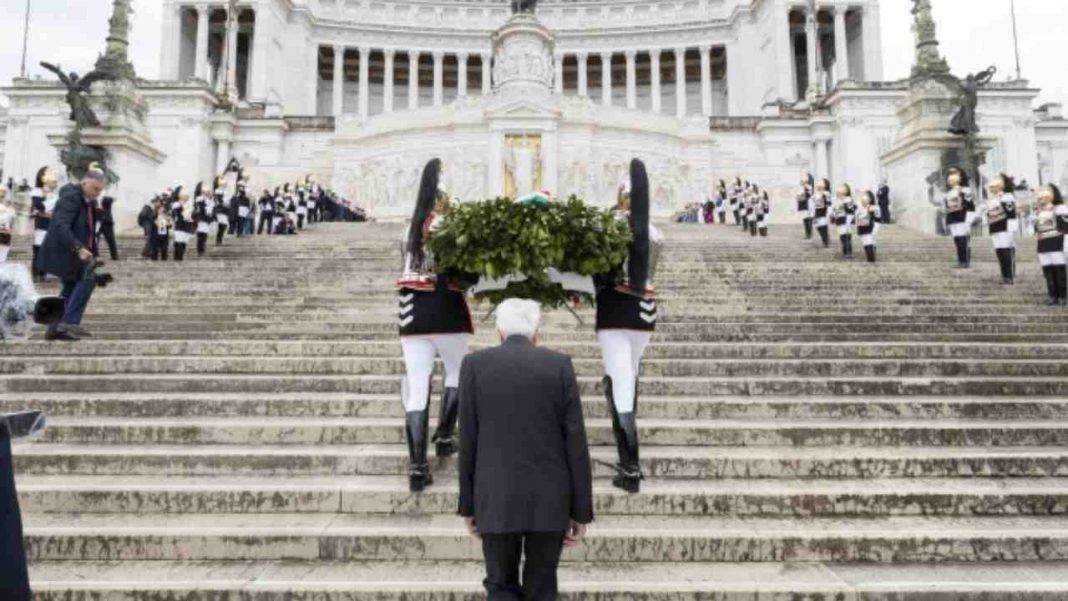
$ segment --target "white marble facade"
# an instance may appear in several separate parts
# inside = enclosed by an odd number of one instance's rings
[[[245,165],[256,187],[269,187],[312,173],[384,217],[409,212],[422,163],[436,155],[446,160],[446,184],[461,199],[481,198],[504,192],[508,136],[539,136],[541,185],[559,195],[578,194],[598,203],[610,203],[631,157],[642,157],[649,165],[656,209],[663,214],[705,196],[713,180],[740,175],[765,184],[777,194],[776,219],[794,219],[789,207],[793,187],[805,170],[867,189],[888,175],[881,159],[900,128],[896,109],[907,91],[904,82],[883,82],[879,0],[818,0],[817,26],[811,28],[806,0],[541,0],[536,17],[547,33],[543,61],[503,57],[494,37],[511,17],[508,0],[247,0],[240,2],[239,29],[227,31],[224,0],[164,0],[160,80],[143,84],[153,142],[167,157],[158,170],[160,187],[209,179],[232,155]],[[981,126],[998,140],[986,168],[1007,170],[1029,182],[1068,181],[1068,131],[1057,107],[1033,107],[1038,91],[1016,81],[985,90],[980,100]],[[62,92],[54,85],[18,80],[2,90],[11,103],[6,115],[0,114],[0,140],[4,177],[30,177],[39,165],[58,161],[47,137],[65,130]],[[221,114],[212,93],[225,67],[236,81],[240,100],[237,114]],[[505,94],[500,83],[504,76],[521,72],[544,84],[544,94]],[[814,88],[827,98],[825,111],[807,111],[806,94]],[[227,49],[236,49],[237,60],[222,68]],[[145,199],[119,199],[138,206]]]

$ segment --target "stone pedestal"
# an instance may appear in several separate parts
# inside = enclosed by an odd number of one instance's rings
[[[895,222],[918,231],[933,233],[937,231],[938,209],[930,202],[944,190],[943,174],[946,167],[964,164],[964,138],[947,132],[949,124],[959,105],[954,95],[942,85],[934,81],[928,80],[913,83],[908,94],[898,105],[897,114],[902,127],[893,145],[881,157],[893,198]],[[981,135],[976,141],[975,151],[981,157],[995,145],[995,139]]]

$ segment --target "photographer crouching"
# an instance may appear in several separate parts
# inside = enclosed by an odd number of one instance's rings
[[[63,316],[50,326],[46,334],[46,340],[76,341],[90,335],[80,324],[96,285],[106,286],[111,276],[96,273],[98,252],[95,233],[97,214],[97,201],[107,184],[107,176],[98,163],[91,163],[80,183],[70,183],[60,190],[47,235],[41,249],[36,267],[42,271],[57,276],[62,282],[61,296],[64,300]]]

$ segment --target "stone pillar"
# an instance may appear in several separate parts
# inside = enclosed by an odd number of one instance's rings
[[[626,75],[627,97],[627,109],[636,109],[637,105],[636,74],[636,51],[631,50],[625,53],[626,61]]]
[[[239,20],[240,8],[238,8],[238,15],[232,16],[228,14],[227,41],[227,80],[228,86],[232,86],[234,98],[237,98],[239,94],[237,83],[237,60]]]
[[[309,40],[308,46],[311,52],[309,57],[310,61],[307,71],[310,77],[310,83],[309,98],[307,114],[312,115],[318,115],[319,72],[319,58],[320,48],[319,43]]]
[[[196,7],[198,19],[196,46],[196,51],[195,76],[205,81],[209,80],[208,44],[210,23],[209,20],[210,13],[208,4],[198,4]]]
[[[698,48],[701,54],[701,81],[702,103],[702,115],[707,117],[712,115],[712,90],[710,57],[711,47],[706,45]]]
[[[588,96],[587,63],[587,53],[581,52],[576,54],[576,59],[578,63],[578,92],[579,96]]]
[[[361,120],[366,120],[369,116],[369,60],[371,48],[364,46],[359,48],[359,112]]]
[[[602,106],[612,106],[612,52],[602,52],[600,56],[601,57],[602,73],[601,89],[602,95]]]
[[[394,68],[395,54],[395,50],[391,49],[384,50],[384,87],[383,112],[389,113],[393,111],[394,97],[394,81],[395,73]]]
[[[344,113],[344,60],[345,46],[336,43],[333,48],[334,54],[333,84],[332,114],[335,118],[340,118]]]
[[[492,61],[492,55],[489,53],[484,53],[481,55],[482,65],[482,96],[489,96],[492,91],[492,77],[491,73]]]
[[[846,24],[846,7],[842,6],[835,7],[834,15],[835,55],[836,55],[835,64],[836,81],[840,82],[850,78]]]
[[[443,103],[443,68],[444,52],[433,52],[433,106],[440,107]]]
[[[179,76],[179,65],[181,58],[181,45],[180,36],[182,6],[176,3],[164,5],[162,19],[160,66],[160,77],[164,80],[176,80]]]
[[[734,41],[729,44],[725,50],[727,95],[727,116],[743,114],[742,100],[743,102],[742,92],[744,85],[742,80],[743,75],[739,68],[739,61],[736,59],[739,54],[738,47],[738,42]]]
[[[872,2],[863,7],[861,16],[862,22],[862,44],[865,59],[863,79],[867,81],[882,81],[883,73],[880,13],[880,9],[877,3]]]
[[[269,90],[273,88],[271,76],[270,49],[272,45],[273,17],[269,9],[262,7],[255,11],[251,61],[249,72],[250,83],[249,92],[250,99],[256,101],[266,101],[269,97]]]
[[[564,54],[556,54],[554,57],[554,90],[557,95],[562,95],[564,91]]]
[[[818,84],[817,61],[817,50],[818,36],[815,34],[818,27],[818,21],[817,17],[806,12],[806,24],[805,28],[806,36],[807,62],[807,68],[809,88],[813,89],[814,84]]]
[[[790,23],[790,7],[786,6],[776,16],[774,20],[776,30],[775,34],[777,55],[779,97],[786,102],[794,102],[796,98],[796,88],[795,65],[793,43],[793,36]]]
[[[457,96],[460,98],[466,97],[468,88],[467,75],[468,53],[461,53],[457,55],[458,74],[457,87]]]
[[[687,108],[686,85],[685,62],[685,48],[674,48],[675,63],[676,91],[676,115],[680,120],[686,116]]]
[[[816,139],[815,148],[815,155],[814,165],[817,178],[829,178],[828,149],[829,140],[824,138]]]
[[[409,62],[408,89],[408,107],[410,111],[418,108],[419,100],[419,60],[420,52],[410,50],[408,54]]]
[[[651,108],[652,112],[659,114],[662,112],[661,72],[660,64],[661,53],[661,49],[654,49],[650,51],[651,71]]]

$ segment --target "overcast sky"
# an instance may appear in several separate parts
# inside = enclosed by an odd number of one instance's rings
[[[998,66],[998,80],[1015,73],[1009,0],[933,0],[943,52],[958,75],[981,70],[992,64]],[[59,62],[67,70],[83,71],[90,67],[104,45],[111,2],[107,0],[31,0],[32,7],[27,69],[31,77],[42,73],[39,61]],[[1065,66],[1064,28],[1068,25],[1068,0],[1016,0],[1023,76],[1044,90],[1039,102],[1057,101],[1068,104],[1068,70]],[[881,0],[885,72],[887,80],[906,76],[913,61],[910,8],[912,0]],[[158,76],[161,0],[132,0],[135,12],[131,55],[140,76],[150,78]],[[19,73],[25,0],[0,0],[0,82],[6,83]]]

